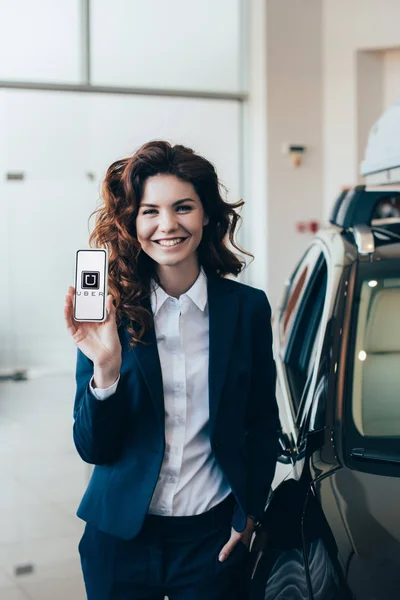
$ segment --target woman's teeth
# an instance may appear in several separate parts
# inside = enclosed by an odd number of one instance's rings
[[[174,246],[180,243],[186,239],[187,238],[177,238],[173,240],[159,240],[157,243],[163,246]]]

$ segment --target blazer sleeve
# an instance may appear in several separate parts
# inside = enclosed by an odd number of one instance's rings
[[[124,436],[126,405],[122,379],[119,380],[116,391],[104,400],[99,400],[91,393],[89,384],[92,377],[94,369],[92,361],[78,349],[76,371],[76,392],[74,406],[74,414],[73,437],[76,448],[82,459],[86,462],[99,465],[112,462],[118,457]]]
[[[251,386],[246,435],[248,463],[247,498],[248,514],[253,516],[259,521],[262,516],[270,490],[275,471],[278,452],[278,438],[280,426],[279,415],[275,392],[276,384],[276,370],[272,346],[271,310],[267,297],[263,291],[257,289],[258,295],[257,302],[253,312],[253,328],[252,333],[253,345]]]

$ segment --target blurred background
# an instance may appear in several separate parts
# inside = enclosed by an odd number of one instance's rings
[[[75,250],[88,247],[89,215],[98,206],[101,181],[110,162],[130,154],[150,139],[164,139],[192,147],[214,163],[231,201],[246,200],[239,242],[256,257],[240,279],[265,290],[274,309],[281,298],[284,282],[318,227],[322,226],[340,190],[359,181],[358,170],[370,128],[382,112],[400,96],[400,2],[394,0],[16,0],[0,0],[0,369],[0,600],[84,600],[77,546],[84,526],[74,514],[90,475],[90,467],[81,462],[72,444],[72,414],[76,350],[63,324],[63,305],[68,286],[73,284]]]

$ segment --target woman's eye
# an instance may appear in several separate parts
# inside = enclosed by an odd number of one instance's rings
[[[182,212],[187,212],[192,210],[192,207],[188,205],[179,205],[176,210]],[[157,209],[145,209],[144,211],[143,209],[142,215],[152,215],[157,213]]]

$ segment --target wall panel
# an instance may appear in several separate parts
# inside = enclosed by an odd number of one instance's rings
[[[79,83],[81,75],[81,25],[80,21],[81,9],[81,0],[0,0],[0,80],[70,83]]]
[[[199,2],[184,0],[115,0],[97,0],[91,3],[92,59],[93,83],[98,84],[123,86],[229,92],[241,91],[240,71],[241,63],[240,0],[203,0]]]

